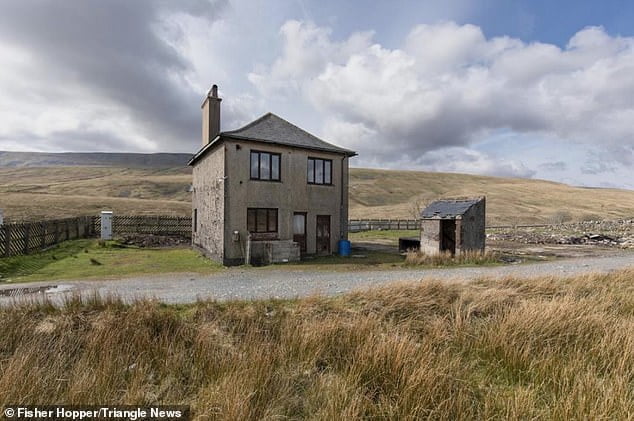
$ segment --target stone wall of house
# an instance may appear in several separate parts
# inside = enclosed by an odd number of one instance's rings
[[[232,241],[225,241],[225,260],[237,265],[244,261],[247,236],[247,208],[278,208],[278,232],[270,240],[293,241],[293,213],[298,212],[306,212],[306,230],[307,254],[316,254],[316,221],[318,215],[330,215],[330,251],[336,254],[339,240],[347,236],[348,158],[339,154],[268,144],[228,139],[225,143],[227,163],[227,186],[225,238]],[[281,182],[250,180],[250,150],[277,153],[281,154],[280,170]],[[307,157],[328,159],[332,160],[332,185],[315,185],[307,183]],[[233,232],[238,232],[238,240],[234,241]]]
[[[206,255],[219,262],[224,263],[224,242],[225,196],[225,147],[221,145],[211,151],[194,166],[193,171],[192,214],[192,221],[197,225],[192,228],[192,242],[194,246],[202,250]],[[193,216],[196,211],[196,217]]]

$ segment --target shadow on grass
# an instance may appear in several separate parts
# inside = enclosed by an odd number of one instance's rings
[[[87,239],[83,240],[65,241],[47,250],[27,255],[15,256],[4,258],[0,258],[0,282],[3,282],[12,277],[25,276],[32,274],[58,261],[68,258],[76,258],[78,254],[86,252],[92,243],[92,240]]]
[[[351,256],[345,257],[337,255],[323,256],[311,256],[305,257],[299,262],[290,264],[293,266],[339,266],[343,267],[350,266],[360,267],[367,266],[378,266],[382,265],[395,266],[400,266],[404,263],[405,258],[397,252],[380,251],[360,249],[353,249]]]

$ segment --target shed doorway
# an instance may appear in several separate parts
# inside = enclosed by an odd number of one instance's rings
[[[440,252],[449,252],[453,256],[456,252],[456,224],[455,220],[440,220]]]

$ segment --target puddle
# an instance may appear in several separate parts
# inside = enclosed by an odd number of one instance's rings
[[[72,289],[72,285],[66,285],[62,284],[60,285],[49,285],[33,287],[20,287],[14,288],[0,289],[0,297],[12,297],[28,295],[33,294],[48,294],[64,292]]]

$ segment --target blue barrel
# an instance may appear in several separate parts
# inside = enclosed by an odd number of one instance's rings
[[[339,254],[340,256],[349,257],[351,253],[351,245],[350,241],[346,240],[341,240],[338,242]]]

